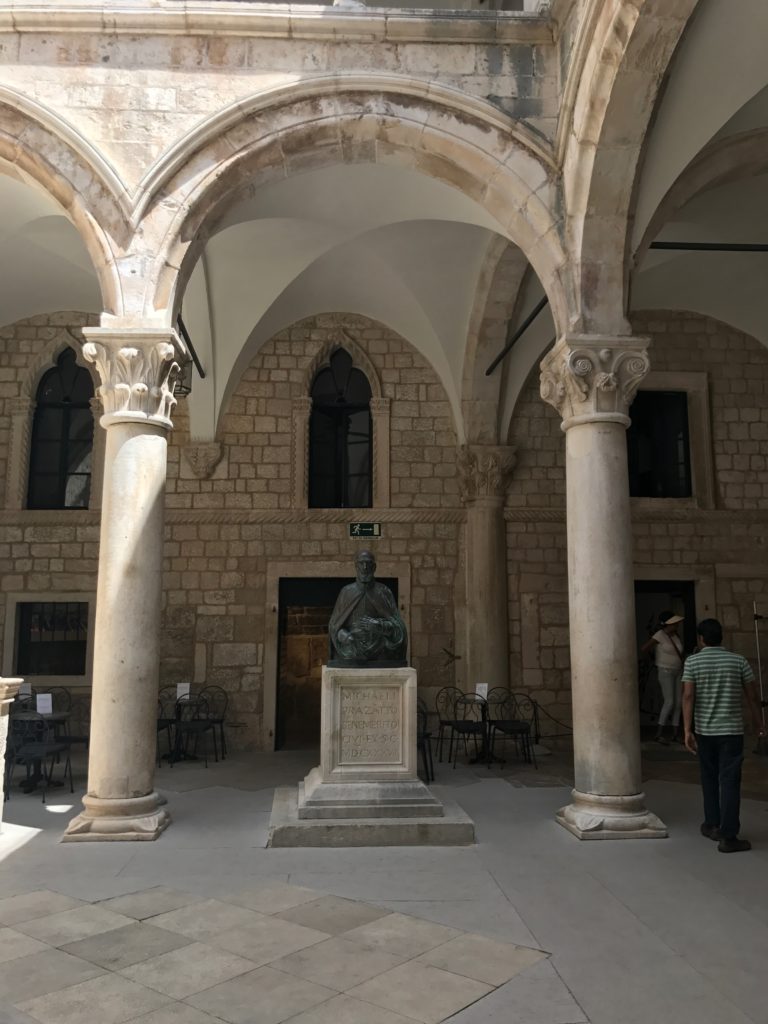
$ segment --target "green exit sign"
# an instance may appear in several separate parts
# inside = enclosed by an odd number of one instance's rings
[[[349,524],[349,533],[350,537],[377,537],[381,536],[381,523],[375,523],[355,522]]]

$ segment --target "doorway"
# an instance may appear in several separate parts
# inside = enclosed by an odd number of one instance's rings
[[[335,602],[342,587],[354,581],[353,577],[323,578],[289,578],[279,579],[277,682],[275,732],[275,750],[318,749],[320,742],[320,708],[322,667],[329,659],[328,626]],[[398,600],[398,579],[377,577],[378,581],[388,586]]]
[[[694,581],[668,580],[644,580],[635,582],[635,608],[637,643],[638,650],[658,628],[658,616],[662,611],[669,610],[684,617],[681,633],[684,655],[691,654],[696,644],[696,610]],[[641,730],[649,732],[655,729],[662,702],[661,692],[656,677],[656,670],[652,660],[640,657],[638,669]]]

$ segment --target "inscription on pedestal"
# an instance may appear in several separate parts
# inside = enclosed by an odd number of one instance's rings
[[[400,688],[391,686],[370,687],[348,685],[340,688],[340,764],[399,764],[402,760],[401,736],[402,732]]]

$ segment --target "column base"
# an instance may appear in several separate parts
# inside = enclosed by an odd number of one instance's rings
[[[158,838],[171,822],[170,814],[160,806],[167,801],[154,792],[142,797],[119,799],[104,799],[88,795],[83,799],[84,811],[71,820],[60,842],[152,841]]]
[[[556,821],[581,840],[664,838],[669,835],[666,826],[656,815],[647,810],[645,803],[645,794],[641,793],[624,796],[606,796],[582,793],[573,789],[572,794],[573,802],[557,812]]]

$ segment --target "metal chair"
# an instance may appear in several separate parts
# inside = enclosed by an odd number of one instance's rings
[[[218,750],[215,723],[209,716],[209,706],[207,701],[199,696],[195,698],[187,696],[177,699],[176,704],[174,754],[170,762],[185,759],[194,759],[197,755],[198,743],[201,737],[206,738],[208,733],[212,736],[215,761],[218,762]],[[204,755],[205,767],[208,768],[207,744],[204,743]],[[188,750],[190,738],[194,740],[192,755]]]
[[[208,703],[209,717],[214,726],[218,727],[221,755],[222,760],[226,759],[227,752],[226,737],[224,730],[224,726],[228,707],[229,699],[227,692],[221,687],[216,685],[208,685],[201,690],[199,696]]]
[[[428,728],[428,707],[422,698],[417,697],[417,755],[421,756],[422,762],[427,783],[434,781],[434,771],[431,742],[432,734]]]
[[[489,761],[495,757],[495,747],[498,734],[514,740],[517,751],[527,763],[531,763],[538,769],[532,737],[532,730],[536,713],[535,702],[525,695],[515,695],[510,693],[506,700],[495,705],[493,716],[489,716],[488,726],[489,736]]]
[[[436,694],[435,705],[438,718],[438,736],[437,743],[438,761],[442,762],[444,730],[450,729],[448,758],[450,761],[452,754],[452,739],[453,733],[452,728],[456,718],[455,706],[457,699],[463,695],[463,691],[453,686],[445,686]]]
[[[471,736],[474,741],[476,760],[481,760],[486,754],[488,749],[486,732],[487,726],[487,703],[485,699],[475,694],[463,694],[457,700],[455,706],[456,717],[452,725],[451,745],[455,742],[453,749],[453,766],[455,770],[459,742],[459,738],[463,738],[466,756],[468,754],[468,741]],[[481,741],[478,748],[478,737]]]
[[[26,711],[22,719],[13,715],[9,718],[9,732],[6,749],[5,766],[5,797],[9,800],[11,786],[16,765],[21,764],[25,766],[27,782],[31,790],[39,778],[43,781],[42,803],[46,802],[47,789],[51,782],[55,763],[61,755],[65,755],[63,779],[69,775],[70,785],[70,792],[74,793],[69,744],[60,739],[55,738],[52,725],[40,714],[35,711]],[[50,757],[50,765],[45,766]]]

